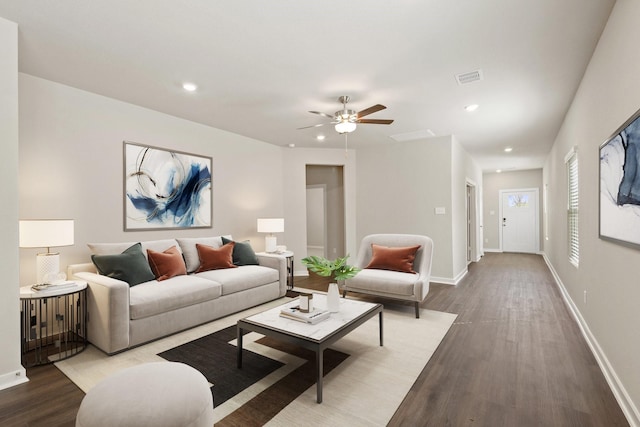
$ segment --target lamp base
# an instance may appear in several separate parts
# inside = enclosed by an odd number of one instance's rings
[[[274,236],[269,236],[265,237],[265,252],[270,253],[276,252],[277,248],[277,238]]]
[[[36,272],[36,276],[37,284],[44,284],[51,280],[49,279],[58,275],[60,268],[59,259],[60,261],[59,253],[41,253],[37,255]]]

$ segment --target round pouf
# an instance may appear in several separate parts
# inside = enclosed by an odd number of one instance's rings
[[[164,427],[187,426],[191,427],[200,426],[212,427],[214,423],[213,412],[213,398],[207,380],[199,371],[185,364],[172,362],[154,362],[131,367],[118,372],[106,378],[91,389],[82,400],[76,420],[76,427],[106,427],[123,426],[132,427],[145,426]]]

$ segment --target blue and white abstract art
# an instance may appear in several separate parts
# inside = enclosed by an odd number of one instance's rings
[[[638,112],[626,123],[608,140],[600,148],[600,237],[609,240],[640,248],[640,112]]]
[[[160,229],[203,228],[212,227],[212,201],[211,158],[137,144],[124,141],[125,179],[124,183],[125,199],[124,225],[125,231]]]

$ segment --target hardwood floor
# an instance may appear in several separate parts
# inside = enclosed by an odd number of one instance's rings
[[[456,286],[432,284],[423,308],[459,314],[457,320],[417,380],[390,422],[390,426],[625,426],[627,422],[578,328],[563,302],[556,285],[542,258],[538,255],[489,253],[479,262],[471,265],[468,275]],[[0,426],[72,426],[83,395],[81,391],[53,366],[27,369],[30,382],[0,392]],[[326,291],[328,280],[316,277],[296,278],[296,287]],[[390,300],[380,300],[386,304],[396,304]]]

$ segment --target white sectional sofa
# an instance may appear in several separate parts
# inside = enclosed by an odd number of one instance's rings
[[[220,249],[223,244],[221,236],[212,237],[171,239],[141,242],[142,253],[147,257],[147,250],[162,252],[175,246],[182,255],[188,274],[177,275],[161,281],[154,279],[130,286],[126,281],[99,274],[94,263],[77,264],[68,266],[68,278],[85,281],[88,285],[87,301],[88,309],[87,335],[90,342],[108,354],[112,354],[216,319],[284,296],[286,292],[287,273],[286,258],[267,255],[255,255],[259,265],[242,265],[235,268],[214,269],[198,272],[199,260],[196,244]],[[121,254],[137,242],[120,243],[90,244],[91,254],[99,256]]]

